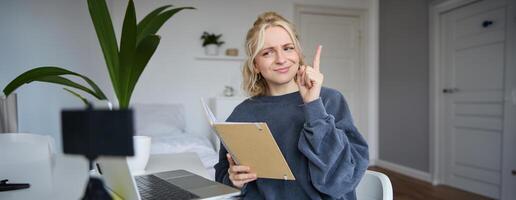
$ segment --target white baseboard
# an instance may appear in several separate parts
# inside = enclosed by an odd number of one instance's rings
[[[378,159],[374,159],[370,158],[368,166],[373,166],[378,165],[376,163]]]
[[[432,184],[433,182],[430,173],[418,170],[408,167],[382,160],[378,159],[375,163],[377,167],[378,166],[404,175],[421,180]]]

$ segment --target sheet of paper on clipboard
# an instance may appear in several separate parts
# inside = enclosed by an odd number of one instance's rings
[[[232,156],[236,163],[240,165],[250,166],[252,172],[256,173],[258,178],[280,179],[287,180],[296,180],[271,133],[266,123],[246,122],[219,122],[203,99],[201,99],[202,105],[210,125],[221,141],[224,146]]]

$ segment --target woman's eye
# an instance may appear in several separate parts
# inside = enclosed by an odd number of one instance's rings
[[[263,52],[262,55],[262,56],[266,56],[271,55],[271,52],[269,51],[265,51],[267,52]]]
[[[285,51],[289,51],[294,50],[294,47],[285,47],[284,49]]]

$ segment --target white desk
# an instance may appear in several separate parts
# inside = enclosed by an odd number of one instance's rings
[[[81,198],[88,178],[88,163],[82,156],[57,155],[55,166],[53,170],[52,191],[40,191],[28,189],[5,192],[0,192],[0,199],[4,200],[33,199],[72,200]],[[151,155],[146,168],[146,174],[151,173],[180,169],[184,169],[209,179],[209,175],[196,153],[181,153],[179,154],[171,154]]]

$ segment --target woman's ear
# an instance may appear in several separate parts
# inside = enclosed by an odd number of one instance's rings
[[[253,60],[253,72],[257,74],[261,73],[260,72],[259,68],[255,66],[257,65],[256,64]]]
[[[296,51],[298,55],[298,66],[299,64],[298,68],[298,70],[300,66],[303,65],[304,65],[304,56],[300,51],[298,48],[297,51]]]

